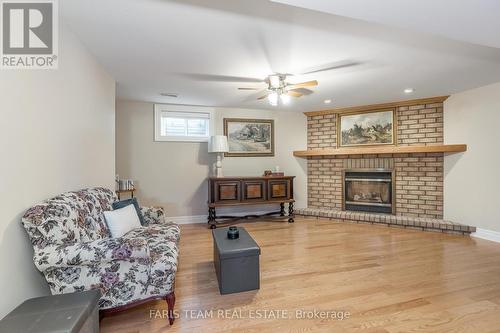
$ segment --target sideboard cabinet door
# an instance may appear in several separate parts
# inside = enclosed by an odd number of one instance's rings
[[[240,202],[240,192],[241,194],[240,185],[240,181],[215,181],[214,185],[215,199],[215,203],[221,203]]]
[[[282,180],[269,180],[268,183],[268,191],[269,199],[272,200],[278,200],[282,199],[286,200],[291,198],[291,187],[290,180],[288,179],[284,179]]]
[[[267,190],[266,187],[266,182],[262,180],[242,180],[242,194],[243,192],[242,201],[263,201],[267,200],[266,195]]]

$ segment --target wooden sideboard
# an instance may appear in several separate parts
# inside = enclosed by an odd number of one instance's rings
[[[285,204],[288,204],[288,222],[294,222],[294,209],[293,184],[294,176],[284,176],[280,177],[272,176],[267,177],[210,177],[208,180],[209,196],[208,207],[209,211],[208,222],[211,229],[216,228],[217,218],[221,219],[236,218],[248,218],[277,215],[281,217],[285,217]],[[240,217],[230,216],[216,216],[216,207],[232,206],[255,205],[264,205],[266,204],[280,204],[280,210],[262,215],[253,215]]]

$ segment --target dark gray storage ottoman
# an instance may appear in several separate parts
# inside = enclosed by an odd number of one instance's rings
[[[97,333],[99,332],[99,309],[98,304],[100,297],[100,291],[96,290],[48,296],[29,299],[20,305],[0,321],[0,332],[19,333]]]
[[[228,239],[227,234],[228,228],[212,229],[214,244],[214,265],[218,280],[220,293],[225,294],[254,290],[260,288],[260,281],[259,262],[260,248],[257,244],[244,228],[239,227],[239,239]]]

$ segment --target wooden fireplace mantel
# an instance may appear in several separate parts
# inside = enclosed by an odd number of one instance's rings
[[[425,145],[403,146],[388,146],[366,147],[344,148],[315,149],[298,151],[294,151],[293,155],[297,157],[303,157],[301,158],[316,156],[333,156],[352,155],[387,154],[397,154],[420,153],[455,153],[464,152],[468,149],[466,144],[443,144],[441,145]]]

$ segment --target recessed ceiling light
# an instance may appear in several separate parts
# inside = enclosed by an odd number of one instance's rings
[[[161,96],[168,97],[177,98],[178,96],[178,94],[176,93],[160,93]]]
[[[327,99],[325,100],[324,101],[325,104],[329,104],[333,101],[331,99]]]
[[[406,88],[405,90],[404,88],[404,93],[409,94],[414,92],[416,90],[412,88]]]

